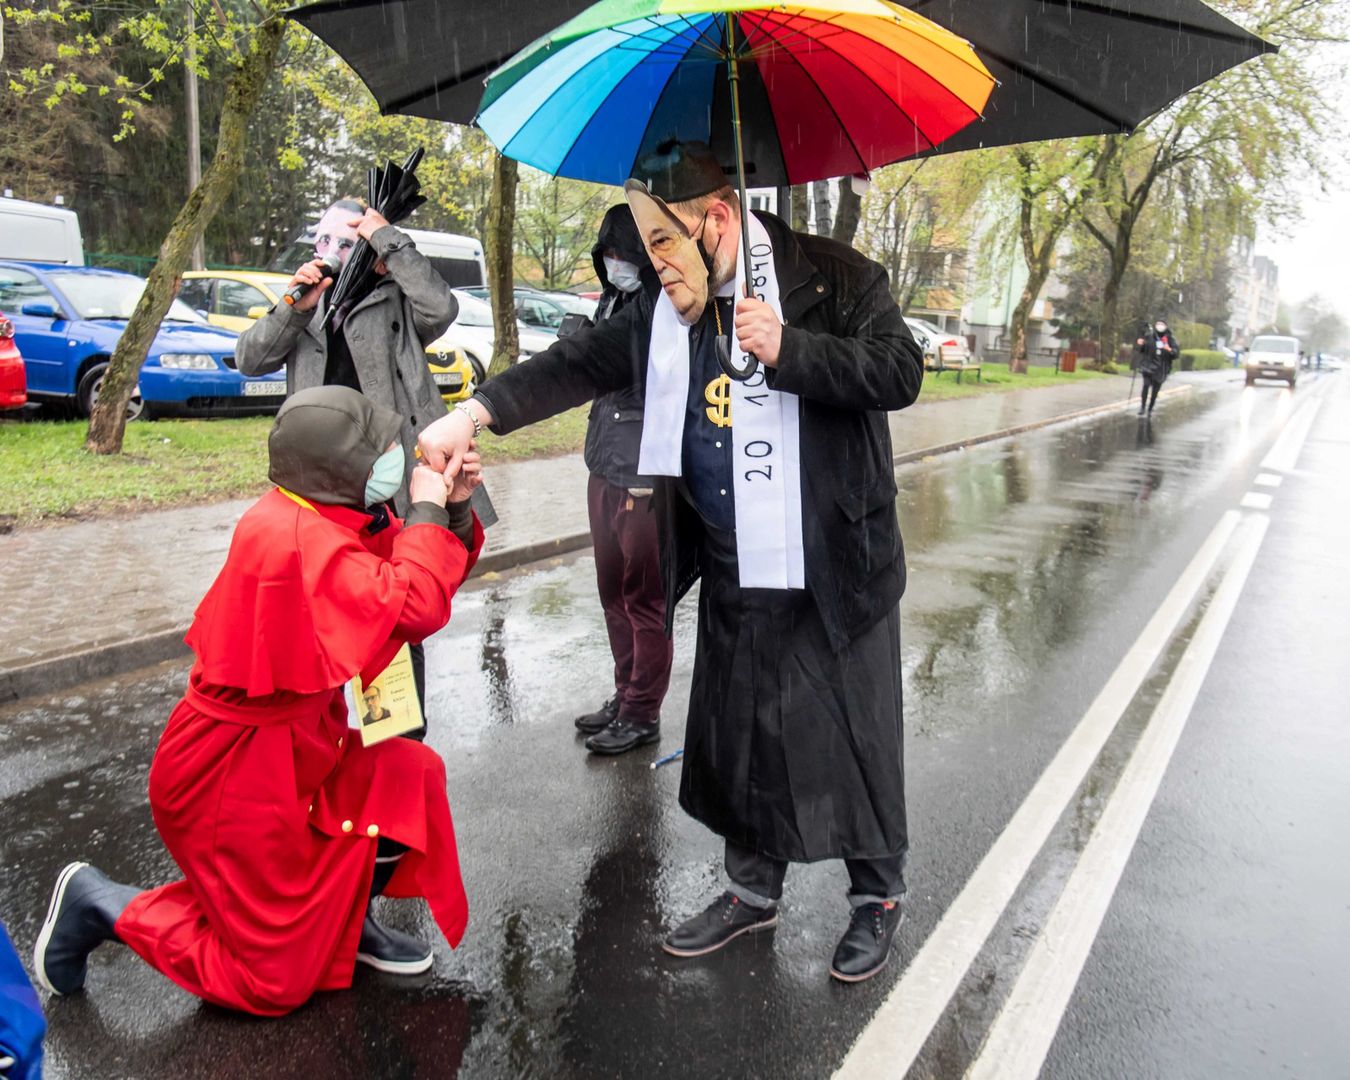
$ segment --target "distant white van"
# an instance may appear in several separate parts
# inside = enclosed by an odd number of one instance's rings
[[[74,211],[67,208],[9,198],[0,198],[0,259],[7,259],[79,265],[84,265],[84,252],[78,217]]]
[[[485,286],[487,281],[484,253],[480,242],[469,236],[409,228],[397,226],[412,239],[418,251],[423,254],[446,282],[453,288]],[[310,226],[272,260],[269,270],[291,274],[303,263],[313,258],[314,226]]]

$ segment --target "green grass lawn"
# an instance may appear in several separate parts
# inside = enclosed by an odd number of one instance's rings
[[[920,398],[921,402],[939,401],[1023,389],[1030,389],[1067,384],[1108,377],[1101,372],[1080,370],[1072,374],[1061,374],[1049,367],[1031,367],[1026,374],[1011,374],[1005,364],[985,365],[981,372],[981,380],[976,383],[973,372],[964,373],[958,385],[956,374],[926,372]]]
[[[0,422],[0,525],[27,525],[259,494],[267,488],[266,436],[272,421],[267,417],[202,420],[164,420],[129,424],[122,456],[98,457],[84,453],[85,421]],[[480,443],[490,482],[491,464],[580,452],[584,441],[589,406],[578,408],[501,439],[487,432]],[[1034,368],[1026,375],[1011,375],[1003,366],[986,367],[978,384],[968,373],[958,385],[953,374],[926,374],[921,399],[926,402],[1067,383],[1105,377],[1093,371],[1060,376],[1049,368]]]
[[[164,420],[128,424],[122,456],[87,455],[82,448],[87,428],[86,421],[0,422],[0,524],[26,525],[260,494],[268,487],[266,440],[272,421],[269,416],[204,420]],[[584,443],[588,408],[578,408],[502,439],[487,433],[480,442],[485,464],[578,452]]]

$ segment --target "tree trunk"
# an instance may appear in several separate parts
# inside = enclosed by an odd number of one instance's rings
[[[244,165],[248,126],[271,73],[286,30],[286,19],[273,15],[256,28],[251,43],[243,48],[226,87],[215,154],[201,181],[182,206],[163,241],[145,289],[112,355],[89,426],[84,449],[97,454],[118,454],[122,450],[127,408],[149,349],[176,293],[175,285],[195,246],[235,185]]]
[[[805,232],[809,229],[809,195],[808,184],[799,184],[791,186],[790,193],[790,219],[792,231]]]
[[[862,197],[855,193],[851,177],[842,177],[838,181],[839,202],[831,234],[833,239],[851,246],[860,222]]]
[[[1010,328],[1012,340],[1009,369],[1015,373],[1025,373],[1029,365],[1027,344],[1030,313],[1050,274],[1050,261],[1047,256],[1040,265],[1030,268],[1029,276],[1012,315]]]
[[[492,185],[490,193],[485,242],[489,292],[493,309],[494,349],[488,373],[490,377],[510,369],[519,355],[519,337],[514,305],[514,233],[518,176],[518,162],[497,153],[494,159]]]
[[[814,205],[814,234],[828,236],[831,232],[831,213],[829,187],[828,181],[814,181],[811,186]]]

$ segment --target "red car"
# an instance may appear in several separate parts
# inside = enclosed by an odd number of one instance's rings
[[[0,410],[15,409],[23,407],[27,402],[26,381],[24,364],[16,344],[14,324],[0,313]]]

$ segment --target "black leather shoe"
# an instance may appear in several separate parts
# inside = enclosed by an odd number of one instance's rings
[[[585,742],[586,748],[594,753],[605,755],[617,755],[660,740],[660,722],[640,723],[616,719],[602,731],[587,738]]]
[[[875,975],[885,967],[890,957],[894,936],[904,917],[902,904],[897,902],[889,907],[882,903],[868,903],[853,909],[849,926],[836,948],[829,973],[838,980],[851,983],[863,981]]]
[[[53,994],[64,995],[79,991],[85,983],[88,955],[97,945],[117,938],[112,928],[128,904],[142,890],[113,882],[97,869],[81,861],[66,866],[59,875],[34,950],[34,970],[40,984]]]
[[[761,908],[748,905],[733,893],[725,891],[702,912],[685,921],[666,938],[662,947],[670,955],[685,958],[697,957],[717,951],[741,935],[772,929],[778,922],[777,905]]]
[[[433,950],[413,936],[382,925],[368,911],[363,925],[358,946],[357,961],[379,971],[388,973],[410,975],[425,972],[433,965]]]
[[[619,704],[617,696],[609,700],[596,711],[577,717],[574,722],[577,729],[588,735],[593,735],[603,730],[611,723],[617,719],[619,712]]]

